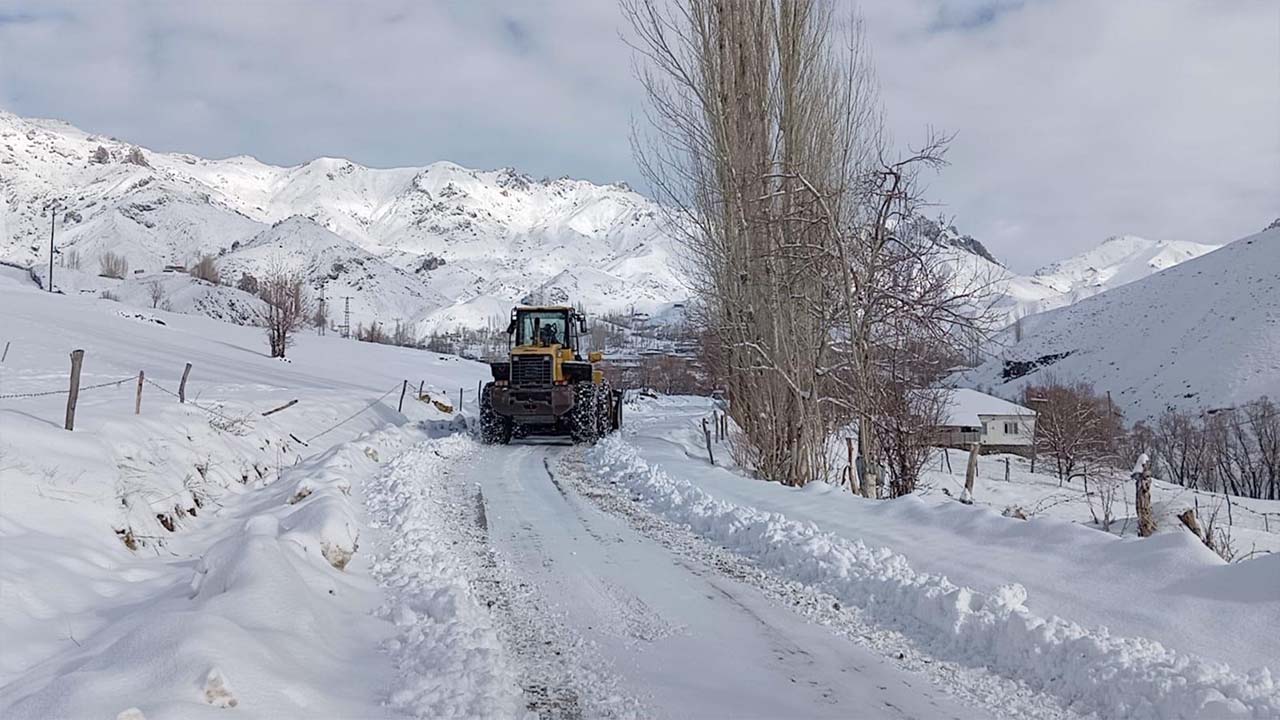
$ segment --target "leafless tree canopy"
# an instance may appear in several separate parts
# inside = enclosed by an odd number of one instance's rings
[[[641,168],[669,213],[669,228],[682,240],[701,322],[717,365],[707,371],[723,381],[757,473],[767,478],[797,484],[834,476],[825,447],[830,434],[856,416],[873,424],[882,407],[904,397],[902,383],[920,384],[927,373],[914,370],[894,375],[888,365],[904,369],[903,349],[922,341],[948,347],[970,343],[983,305],[978,289],[962,287],[938,246],[917,230],[919,172],[942,165],[945,140],[933,138],[919,151],[896,156],[882,128],[880,103],[860,19],[840,17],[829,0],[622,0],[648,101],[648,132],[638,132],[634,143]]]
[[[129,268],[129,264],[127,258],[122,255],[111,252],[105,252],[100,257],[100,275],[106,277],[122,279],[128,274]]]
[[[285,357],[287,348],[292,344],[294,334],[305,325],[311,311],[310,302],[305,287],[305,275],[299,270],[290,270],[279,264],[268,270],[259,284],[259,295],[266,305],[262,319],[267,331],[271,357]]]
[[[1159,472],[1163,478],[1187,487],[1263,499],[1280,499],[1280,407],[1266,396],[1239,407],[1201,415],[1170,409],[1157,418],[1149,433],[1150,445]]]
[[[1133,457],[1121,457],[1120,448],[1125,435],[1119,412],[1110,407],[1105,397],[1094,390],[1093,386],[1084,382],[1065,383],[1049,376],[1042,385],[1026,387],[1024,404],[1036,408],[1036,451],[1051,457],[1060,481],[1072,479],[1085,465],[1122,467],[1133,462]]]
[[[188,269],[188,273],[193,277],[216,285],[222,283],[215,256],[208,254],[204,254]]]
[[[154,279],[148,282],[148,292],[153,308],[157,308],[166,295],[163,283],[159,279]]]
[[[81,269],[82,263],[82,259],[79,252],[75,250],[70,250],[61,255],[61,263],[63,267],[70,269],[77,270]]]

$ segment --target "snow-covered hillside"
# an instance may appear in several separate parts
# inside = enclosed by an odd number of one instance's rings
[[[674,242],[660,227],[657,205],[623,185],[601,186],[568,178],[536,180],[511,169],[476,172],[445,161],[422,167],[376,169],[338,158],[320,158],[296,167],[275,167],[246,156],[210,160],[184,154],[150,152],[116,139],[97,136],[57,121],[26,119],[0,111],[0,260],[24,266],[47,264],[51,213],[59,257],[79,256],[83,273],[94,275],[103,252],[125,255],[133,271],[146,275],[169,265],[187,265],[203,254],[223,255],[224,282],[234,283],[242,272],[257,276],[277,263],[305,268],[315,294],[335,299],[351,296],[352,324],[403,320],[424,333],[490,325],[518,302],[573,302],[596,314],[637,310],[658,316],[689,297]],[[1005,269],[981,243],[951,227],[920,218],[951,257],[963,280],[976,277],[993,292],[1001,322],[1056,308],[1145,276],[1214,249],[1206,245],[1116,236],[1093,250],[1022,276]],[[125,302],[148,295],[130,274],[116,294]],[[236,319],[217,303],[198,305],[173,304],[182,313],[214,308],[214,317]]]
[[[509,169],[479,173],[444,161],[420,168],[375,169],[341,159],[321,158],[297,167],[275,167],[245,156],[219,160],[141,150],[123,141],[96,136],[61,122],[25,119],[0,111],[0,259],[25,266],[46,263],[51,213],[60,257],[80,256],[83,271],[94,273],[103,252],[125,255],[132,271],[154,272],[169,264],[187,265],[203,254],[225,255],[225,275],[256,274],[275,261],[306,266],[316,292],[323,283],[328,297],[352,296],[352,323],[418,321],[423,332],[474,319],[474,312],[459,312],[454,303],[487,311],[529,298],[569,298],[594,312],[657,311],[688,295],[671,260],[671,241],[659,229],[653,203],[622,185],[600,186],[567,178],[537,180]]]
[[[1004,325],[1026,316],[1067,306],[1110,289],[1141,279],[1214,250],[1219,246],[1180,241],[1151,240],[1126,235],[1111,237],[1096,247],[1065,260],[1049,264],[1028,275],[1017,274],[998,264],[988,254],[965,249],[961,244],[952,254],[957,272],[963,282],[975,277],[995,295],[993,305],[998,324]]]
[[[1000,338],[1001,351],[962,379],[966,384],[993,387],[999,395],[1015,395],[1025,384],[1038,382],[1051,373],[1063,380],[1085,379],[1111,394],[1132,422],[1160,413],[1167,406],[1210,409],[1232,406],[1265,395],[1280,397],[1280,228],[1274,228],[1239,240],[1207,254],[1060,309],[1025,318],[1021,343],[1010,330]],[[1063,264],[1057,271],[1060,277],[1081,277],[1080,265]],[[1169,246],[1149,259],[1168,258]]]

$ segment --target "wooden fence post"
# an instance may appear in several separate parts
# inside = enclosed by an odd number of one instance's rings
[[[403,382],[401,395],[400,396],[398,407],[398,412],[402,412],[403,408],[403,403],[405,395],[407,391],[407,378]]]
[[[1005,469],[1005,482],[1010,482],[1010,461],[1007,457],[1004,459]]]
[[[189,374],[192,368],[192,363],[188,362],[185,366],[180,383],[178,392],[180,403],[185,403],[185,390]]]
[[[459,398],[457,406],[457,410],[461,411],[463,404],[464,388],[459,388]]]
[[[966,478],[964,491],[959,501],[969,504],[973,504],[973,495],[974,483],[977,476],[978,466],[978,460],[980,448],[980,443],[972,443],[970,453],[966,469]]]
[[[423,397],[423,393],[425,382],[424,380],[420,380],[419,390],[418,391],[417,398],[421,401]]]
[[[10,345],[10,341],[6,341],[5,347],[2,355],[0,355],[0,363],[3,363],[7,358],[7,354],[9,350]]]
[[[1139,460],[1137,469],[1133,474],[1136,486],[1135,493],[1135,508],[1137,517],[1138,533],[1140,537],[1148,537],[1154,534],[1156,528],[1154,519],[1152,514],[1150,490],[1152,481],[1147,456],[1143,455]]]
[[[709,460],[712,465],[715,465],[711,439],[710,429],[708,425],[707,418],[703,417],[701,422],[707,449],[708,450]]]
[[[76,349],[70,354],[72,367],[71,366],[70,385],[65,417],[65,422],[64,426],[67,431],[72,431],[74,426],[74,419],[79,389],[82,363],[85,352],[83,349]]]
[[[140,411],[142,398],[143,388],[145,378],[144,375],[144,371],[140,370],[138,376],[136,389],[135,410],[135,415],[140,415]]]

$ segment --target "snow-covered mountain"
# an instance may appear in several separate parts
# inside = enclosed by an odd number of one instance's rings
[[[1068,306],[1023,319],[1021,342],[1011,328],[999,339],[1004,349],[962,379],[966,384],[994,388],[1000,395],[1015,396],[1025,384],[1040,382],[1050,373],[1063,380],[1088,379],[1099,391],[1108,390],[1130,420],[1140,420],[1159,413],[1167,406],[1210,409],[1237,405],[1263,395],[1280,397],[1280,227],[1274,227],[1157,273],[1111,289]],[[1083,265],[1069,261],[1038,279],[1090,277],[1106,283],[1101,273],[1082,272]],[[1145,250],[1135,254],[1150,263],[1169,258],[1170,244],[1153,254]]]
[[[688,298],[673,240],[661,231],[656,204],[623,185],[599,185],[565,178],[536,180],[510,169],[476,172],[445,161],[422,167],[375,169],[337,158],[320,158],[296,167],[276,167],[246,156],[209,160],[186,154],[149,152],[121,140],[94,135],[58,121],[25,119],[0,111],[0,261],[37,268],[37,277],[46,274],[51,213],[60,258],[80,257],[81,273],[54,274],[59,289],[86,292],[107,291],[126,302],[145,301],[150,291],[139,286],[167,265],[187,265],[203,254],[217,255],[226,287],[217,290],[168,277],[163,280],[174,310],[242,320],[255,300],[233,288],[241,274],[258,275],[276,264],[304,269],[315,294],[324,291],[336,318],[344,298],[351,297],[352,324],[411,322],[420,332],[500,324],[516,302],[573,302],[596,314],[637,310],[667,317]],[[1088,252],[1023,276],[1006,269],[980,242],[951,226],[920,218],[937,242],[945,246],[962,280],[977,278],[991,289],[1002,322],[1060,307],[1208,252],[1213,246],[1117,237]],[[120,283],[95,278],[99,258],[108,251],[126,256],[132,272]]]
[[[1030,275],[1019,275],[1005,268],[984,252],[956,250],[953,254],[957,274],[964,280],[977,279],[991,288],[998,325],[1009,324],[1023,317],[1070,305],[1097,294],[1144,278],[1217,249],[1219,246],[1180,241],[1151,240],[1129,235],[1110,237],[1097,247],[1064,260],[1044,266]],[[964,249],[964,245],[952,243],[954,247]]]
[[[688,296],[671,261],[671,240],[659,230],[654,203],[622,185],[601,186],[572,179],[537,180],[509,169],[479,173],[444,161],[420,168],[375,169],[341,159],[321,158],[296,167],[275,167],[245,156],[212,161],[185,154],[153,153],[116,139],[97,136],[57,121],[25,119],[0,111],[0,260],[24,266],[46,264],[51,212],[60,257],[80,256],[85,273],[94,271],[103,252],[125,255],[132,271],[150,274],[167,265],[186,265],[203,254],[220,255],[224,279],[233,283],[241,273],[259,274],[271,264],[304,266],[317,293],[323,284],[328,298],[352,296],[352,322],[414,321],[423,332],[462,322],[484,324],[489,314],[525,299],[572,301],[598,313],[629,310],[658,311]]]

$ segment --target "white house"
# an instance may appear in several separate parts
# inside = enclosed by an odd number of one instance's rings
[[[1030,409],[994,396],[969,389],[957,389],[950,392],[944,424],[939,427],[936,445],[966,449],[976,442],[981,444],[983,452],[1002,452],[1031,453],[1035,423],[1035,412]]]

